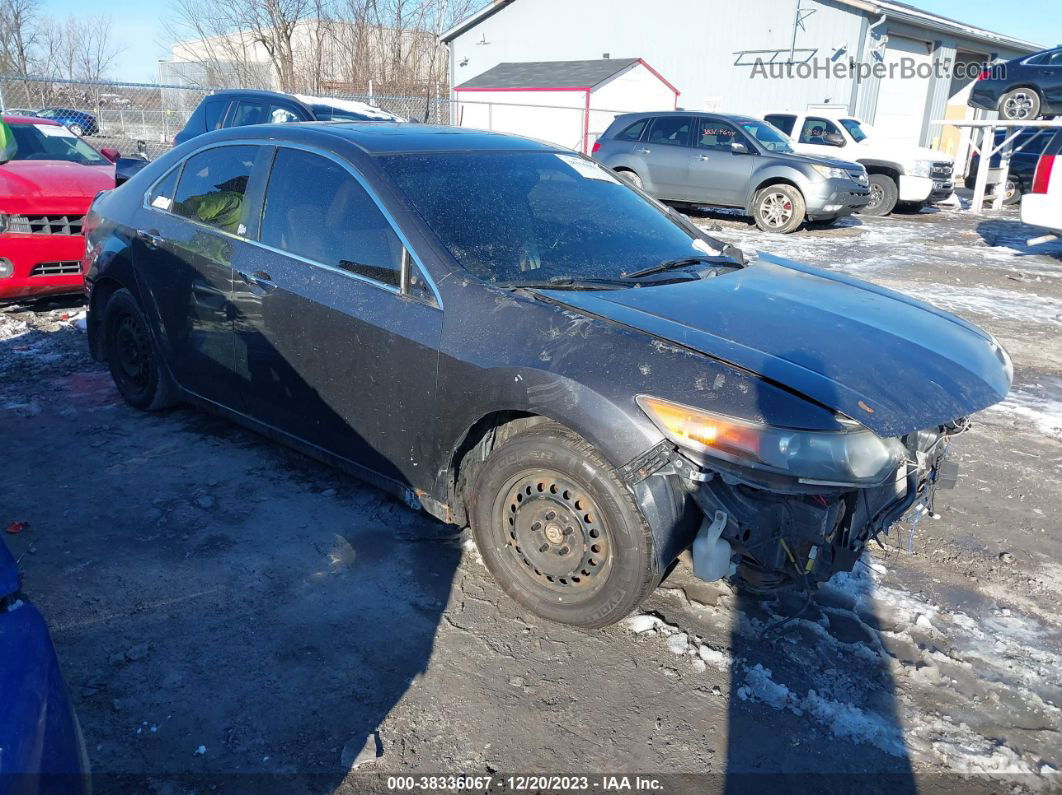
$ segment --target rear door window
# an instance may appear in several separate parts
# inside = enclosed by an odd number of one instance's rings
[[[232,119],[228,126],[232,127],[245,126],[266,123],[267,119],[266,108],[263,102],[241,100],[238,104],[232,116]]]
[[[232,234],[245,235],[247,189],[258,148],[246,144],[211,148],[190,157],[186,162],[173,198],[172,211],[178,215]]]
[[[765,120],[789,136],[791,137],[795,122],[795,116],[783,114],[770,114],[765,117]]]
[[[648,143],[666,144],[680,146],[688,146],[690,141],[690,132],[694,125],[694,120],[692,116],[661,116],[654,119],[650,128],[648,138]]]
[[[349,171],[331,159],[313,153],[281,147],[277,152],[267,188],[260,241],[273,248],[394,287],[400,287],[403,245],[387,219],[367,192]]]

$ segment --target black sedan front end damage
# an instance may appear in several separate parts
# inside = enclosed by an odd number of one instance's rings
[[[754,593],[794,588],[810,591],[839,571],[851,571],[868,543],[889,532],[893,526],[907,518],[912,529],[920,517],[932,511],[936,489],[954,487],[958,473],[957,465],[947,460],[951,439],[970,426],[964,418],[935,428],[912,433],[896,440],[899,462],[876,474],[880,481],[874,484],[841,483],[786,476],[738,466],[721,459],[695,455],[666,443],[671,457],[658,474],[673,475],[676,486],[686,492],[705,516],[692,545],[694,573],[704,580],[731,578]]]

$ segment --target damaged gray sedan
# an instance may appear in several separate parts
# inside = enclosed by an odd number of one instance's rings
[[[696,574],[760,591],[794,587],[809,592],[837,571],[850,570],[866,545],[957,477],[946,453],[971,414],[1004,399],[1013,377],[1010,359],[989,333],[928,305],[843,275],[768,256],[751,261],[584,157],[525,139],[448,127],[309,123],[217,131],[173,149],[117,189],[97,197],[86,223],[90,345],[130,404],[148,411],[190,401],[367,479],[451,524],[470,524],[487,567],[510,596],[549,620],[599,627],[622,618],[654,589],[679,553],[693,545]]]

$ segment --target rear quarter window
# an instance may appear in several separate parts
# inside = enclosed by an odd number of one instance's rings
[[[615,137],[617,140],[634,141],[639,141],[645,129],[649,122],[649,119],[641,119],[623,128]]]

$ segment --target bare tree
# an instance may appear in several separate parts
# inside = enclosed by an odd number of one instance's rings
[[[24,76],[29,75],[36,65],[35,58],[41,21],[40,16],[40,0],[0,0],[0,72]]]

